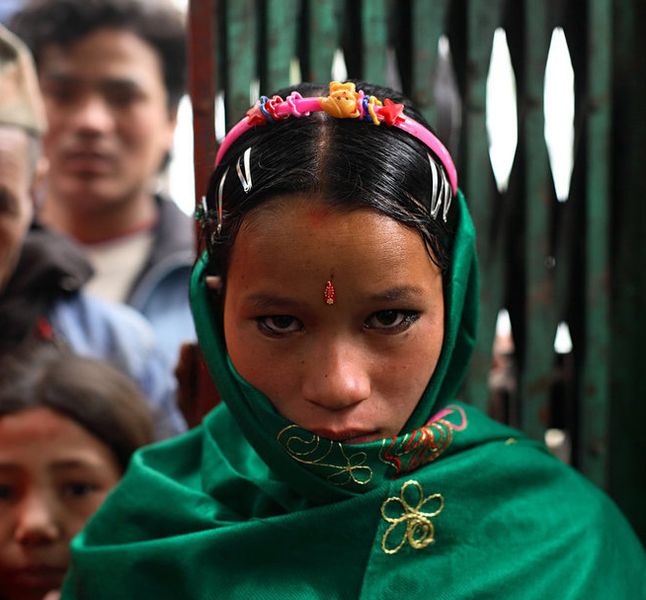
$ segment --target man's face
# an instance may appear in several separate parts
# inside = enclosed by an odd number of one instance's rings
[[[21,250],[22,244],[31,220],[33,211],[30,193],[30,182],[31,176],[28,134],[22,130],[10,127],[0,126],[0,293],[5,287],[7,282],[13,273]]]
[[[71,212],[95,215],[120,203],[126,203],[141,194],[149,192],[152,179],[171,146],[176,116],[169,112],[160,61],[154,49],[134,34],[125,30],[113,29],[99,29],[67,47],[53,46],[45,48],[40,63],[39,76],[50,127],[44,139],[44,151],[50,165],[48,181],[49,197],[64,203]]]

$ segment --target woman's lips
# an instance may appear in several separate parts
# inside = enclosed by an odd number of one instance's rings
[[[359,444],[371,442],[382,437],[378,432],[355,429],[336,430],[322,429],[313,429],[312,432],[320,437],[347,444]]]

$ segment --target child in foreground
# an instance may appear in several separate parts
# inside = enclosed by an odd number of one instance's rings
[[[48,344],[24,350],[12,358],[4,357],[0,363],[0,599],[5,600],[42,600],[46,593],[60,588],[69,563],[69,542],[96,510],[121,477],[135,448],[153,441],[152,419],[144,398],[136,385],[120,372],[102,362],[69,354]]]

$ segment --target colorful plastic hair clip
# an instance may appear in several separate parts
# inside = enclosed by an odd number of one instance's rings
[[[396,103],[389,99],[382,101],[373,96],[366,96],[362,90],[357,91],[354,82],[339,83],[335,81],[330,83],[330,91],[328,97],[303,97],[295,91],[284,99],[279,96],[270,98],[263,96],[229,132],[224,139],[217,152],[216,167],[233,143],[242,135],[255,126],[262,125],[286,118],[307,116],[314,112],[323,111],[337,118],[358,118],[376,125],[384,124],[397,127],[424,143],[441,162],[447,175],[453,196],[457,191],[457,172],[449,152],[439,139],[426,127],[403,113],[404,105]]]

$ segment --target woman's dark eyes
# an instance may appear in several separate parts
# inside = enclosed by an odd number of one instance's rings
[[[256,319],[259,329],[263,332],[270,335],[278,335],[291,333],[302,330],[302,323],[294,317],[287,315],[277,315],[273,316],[259,317]]]
[[[402,332],[409,328],[413,323],[419,319],[420,315],[419,311],[409,310],[383,310],[374,313],[367,319],[364,325],[366,329],[371,329],[380,331],[386,333],[397,333]]]
[[[407,330],[413,323],[419,319],[420,315],[419,311],[409,310],[383,310],[372,313],[364,323],[364,329],[373,330],[383,333],[394,334]],[[278,336],[297,332],[303,330],[303,323],[295,317],[288,315],[275,315],[271,316],[258,317],[256,321],[261,332],[270,335]]]

